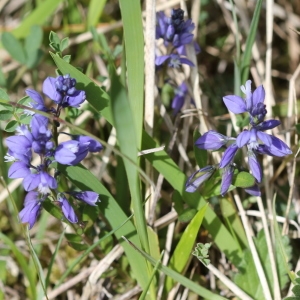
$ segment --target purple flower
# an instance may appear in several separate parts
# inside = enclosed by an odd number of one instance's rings
[[[229,165],[223,169],[222,179],[221,186],[221,195],[224,196],[224,195],[228,190],[232,182],[233,177],[234,173],[234,168],[232,164]]]
[[[62,76],[58,76],[57,78],[49,77],[44,81],[43,86],[43,93],[60,106],[65,107],[79,107],[81,103],[83,103],[86,97],[84,91],[75,89],[76,81],[73,77],[72,79],[69,74]]]
[[[191,193],[196,191],[198,187],[199,187],[207,180],[213,175],[216,169],[215,166],[207,166],[193,173],[188,179],[186,183],[186,187],[185,191]]]
[[[73,208],[68,201],[63,193],[59,193],[61,194],[58,194],[58,198],[57,199],[62,209],[62,211],[65,217],[69,222],[73,223],[77,223],[78,221],[78,219]]]
[[[263,103],[265,96],[265,91],[263,86],[259,86],[252,94],[251,90],[251,82],[249,79],[244,86],[241,86],[241,89],[246,96],[245,100],[239,96],[234,95],[230,95],[223,97],[224,104],[225,104],[228,110],[236,114],[242,113],[244,112],[248,112],[250,116],[250,122],[252,125],[256,125],[262,122],[267,112]]]
[[[39,197],[39,193],[35,191],[32,191],[28,193],[27,194],[24,201],[24,208],[20,211],[19,216],[21,223],[28,223],[29,225],[29,229],[31,229],[35,223],[40,212],[41,208],[41,201],[42,201]]]
[[[182,64],[186,64],[192,67],[196,66],[189,60],[187,58],[181,57],[177,54],[172,53],[172,54],[160,56],[156,57],[155,62],[156,66],[161,66],[163,63],[168,62],[168,66],[175,68],[177,68],[181,66]]]
[[[176,89],[175,96],[172,101],[173,116],[174,115],[176,115],[181,109],[183,107],[185,98],[188,93],[188,89],[186,84],[184,83],[183,83]]]
[[[45,166],[41,165],[36,168],[37,170],[38,168],[38,173],[32,173],[24,177],[23,184],[25,190],[27,191],[31,191],[37,188],[40,193],[43,194],[50,194],[52,188],[53,190],[57,188],[57,183],[56,179],[51,176],[51,175],[44,171],[39,171],[39,169],[45,168],[43,167]]]
[[[56,161],[64,165],[75,165],[79,163],[85,158],[88,153],[88,151],[89,143],[82,143],[74,140],[70,140],[59,144],[54,153],[54,157]]]
[[[210,130],[204,134],[196,140],[195,144],[199,149],[210,150],[217,150],[225,146],[229,140],[236,140],[232,138],[229,138],[213,130]]]
[[[83,191],[81,192],[71,192],[70,194],[77,199],[83,201],[88,204],[92,206],[96,206],[96,204],[99,200],[99,194],[96,193],[92,191]]]

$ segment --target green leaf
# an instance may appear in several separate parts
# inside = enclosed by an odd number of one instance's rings
[[[197,210],[193,208],[185,208],[183,212],[182,211],[178,217],[178,220],[181,222],[186,223],[192,220],[197,213]]]
[[[80,235],[72,233],[66,233],[65,236],[68,241],[68,242],[79,243],[82,241],[82,237]]]
[[[16,120],[12,120],[10,121],[6,124],[6,125],[4,129],[7,132],[14,132],[19,125],[19,124]]]
[[[23,124],[29,125],[32,119],[32,116],[23,114],[22,116],[21,114],[19,121]]]
[[[45,0],[40,2],[38,6],[29,14],[28,14],[17,28],[12,31],[15,37],[20,38],[24,38],[29,34],[30,30],[33,25],[43,25],[46,21],[54,12],[58,6],[63,0]]]
[[[178,215],[181,215],[184,210],[184,202],[180,194],[177,190],[174,190],[172,197],[172,202],[174,203],[174,207]]]
[[[233,186],[238,187],[244,188],[251,187],[255,184],[255,179],[250,173],[242,171],[243,172],[239,172],[236,176],[234,176],[232,184]]]
[[[21,105],[28,106],[28,104],[33,100],[28,96],[24,96],[26,97],[21,98],[17,103]],[[21,113],[25,110],[22,108],[16,108],[15,112],[17,113]]]
[[[4,90],[0,88],[0,99],[3,100],[10,101],[10,99],[8,95]]]
[[[24,51],[24,49],[20,41],[12,34],[8,32],[4,32],[2,35],[2,42],[3,46],[9,53],[13,58],[22,64],[26,64],[26,55]]]
[[[52,31],[50,31],[49,37],[49,41],[51,44],[58,45],[59,47],[60,44],[60,40],[56,32]],[[58,50],[60,50],[60,49],[58,46]]]
[[[207,159],[208,155],[206,150],[200,149],[195,145],[196,140],[201,137],[201,134],[200,134],[198,129],[196,128],[194,131],[193,135],[193,139],[194,151],[196,161],[198,166],[201,168],[205,167],[207,164]]]
[[[43,32],[40,26],[35,25],[31,27],[29,34],[26,38],[25,41],[25,50],[27,58],[26,62],[26,66],[29,68],[33,68],[38,62],[41,57],[41,50],[39,49],[42,43],[43,36]]]
[[[99,19],[102,13],[106,0],[91,0],[89,4],[88,12],[87,17],[87,25],[88,29],[93,26],[94,28],[98,23]]]
[[[188,262],[191,257],[191,253],[197,237],[199,230],[203,220],[208,204],[206,204],[200,209],[188,225],[184,231],[178,243],[170,260],[169,265],[170,268],[180,273],[184,272],[184,268],[185,269]],[[167,278],[165,286],[167,294],[170,291],[174,284],[174,282],[168,278]]]
[[[51,201],[43,201],[42,204],[44,209],[48,212],[53,216],[58,219],[61,220],[63,219],[63,215],[60,208]]]
[[[0,99],[1,101],[0,106],[0,110],[7,110],[12,112],[14,111],[14,107],[12,105],[4,103],[10,101],[9,97],[6,92],[2,89],[0,87]]]
[[[141,144],[144,113],[144,48],[143,25],[142,20],[141,5],[139,1],[131,0],[119,0],[124,31],[124,38],[126,58],[128,92],[128,96],[133,115],[133,120],[136,130],[135,129],[138,149],[140,149]]]
[[[193,253],[192,254],[198,258],[198,260],[206,266],[208,266],[210,263],[208,252],[209,249],[211,245],[211,243],[207,243],[205,244],[201,243],[197,243],[197,245]]]
[[[235,204],[231,197],[225,197],[220,200],[220,208],[222,212],[222,215],[226,223],[228,228],[238,244],[241,244],[240,248],[243,249],[248,247],[248,243],[244,228],[242,224],[241,219],[239,215]]]
[[[257,30],[260,13],[263,0],[258,0],[256,3],[254,14],[251,23],[249,33],[248,33],[245,47],[245,51],[243,54],[242,62],[241,67],[241,73],[242,71],[241,80],[242,84],[245,84],[246,80],[248,79],[250,67],[250,63],[252,55],[252,49],[255,39],[257,35]]]
[[[0,113],[0,120],[4,121],[8,120],[12,117],[13,113],[9,110],[1,110]]]
[[[133,116],[126,93],[125,89],[121,84],[119,79],[113,71],[111,78],[111,90],[110,88],[112,102],[111,104],[113,117],[117,135],[117,139],[122,153],[131,159],[135,164],[134,166],[128,159],[123,159],[132,200],[132,205],[135,217],[137,231],[143,248],[149,253],[150,249],[144,212],[141,198],[139,176],[136,166],[138,165],[138,158],[136,134],[136,129],[133,122]],[[149,279],[151,275],[151,271],[147,269],[147,273],[145,274]],[[155,293],[152,288],[152,293]]]
[[[66,49],[68,48],[69,44],[69,39],[70,38],[66,37],[62,39],[60,43],[60,51],[62,52]]]
[[[70,63],[71,59],[71,55],[65,55],[64,57],[63,55],[63,60],[68,63]]]

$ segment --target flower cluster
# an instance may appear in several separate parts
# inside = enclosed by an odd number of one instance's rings
[[[184,20],[184,10],[180,9],[172,9],[170,18],[168,17],[162,12],[157,12],[156,39],[162,39],[163,43],[166,48],[166,55],[156,55],[155,64],[158,70],[166,63],[168,67],[179,68],[183,63],[192,67],[196,66],[187,58],[186,45],[193,45],[193,46],[197,55],[200,51],[200,48],[198,44],[193,41],[194,36],[192,32],[195,28],[195,25],[191,19]],[[183,82],[175,90],[175,96],[172,102],[173,115],[176,115],[180,111],[184,104],[184,101],[188,93],[187,83]]]
[[[199,44],[193,42],[193,36],[192,31],[194,30],[195,26],[191,19],[184,21],[184,10],[180,9],[172,9],[171,17],[167,17],[163,12],[157,12],[156,40],[162,38],[166,47],[169,50],[167,55],[157,56],[155,62],[156,66],[160,66],[166,62],[167,62],[170,67],[176,68],[184,64],[194,67],[194,64],[184,56],[186,56],[186,52],[185,45],[193,43],[195,48],[196,54],[200,52]]]
[[[13,162],[9,169],[8,174],[8,178],[23,178],[23,188],[28,192],[25,198],[24,207],[19,216],[22,223],[29,223],[30,229],[34,225],[40,212],[43,202],[49,197],[56,200],[61,208],[63,214],[68,221],[75,224],[78,220],[73,208],[66,198],[67,194],[90,205],[96,205],[99,195],[91,191],[58,193],[57,172],[52,176],[51,169],[51,164],[55,162],[65,165],[75,165],[79,163],[87,156],[88,152],[98,152],[103,148],[101,144],[88,136],[74,135],[69,135],[72,139],[58,144],[54,139],[51,129],[58,124],[52,125],[47,117],[35,113],[31,110],[26,110],[27,114],[32,116],[31,120],[29,125],[20,125],[17,129],[17,135],[6,138],[6,143],[8,148],[8,152],[5,158],[7,162]],[[28,107],[45,112],[49,112],[58,117],[62,108],[69,107],[78,107],[85,99],[85,91],[75,89],[76,80],[67,75],[55,78],[49,77],[43,82],[43,93],[51,99],[57,106],[49,109],[46,106],[43,98],[37,91],[27,88],[26,93],[32,100]],[[38,165],[32,165],[33,156],[37,156],[41,159]]]
[[[249,128],[244,130],[235,138],[225,136],[213,130],[209,131],[200,137],[195,143],[198,148],[206,150],[213,150],[226,149],[219,165],[206,167],[194,173],[188,180],[186,184],[186,191],[190,192],[194,192],[205,180],[209,179],[217,168],[221,169],[222,174],[221,191],[221,195],[224,195],[228,190],[232,182],[235,168],[234,158],[238,150],[245,146],[247,149],[248,164],[252,174],[256,181],[255,185],[244,190],[252,195],[259,196],[260,192],[257,184],[262,181],[262,169],[257,157],[258,154],[266,154],[272,156],[282,157],[292,153],[291,149],[282,141],[274,136],[263,132],[274,128],[281,124],[279,120],[264,120],[267,112],[266,107],[264,104],[265,92],[263,86],[259,86],[252,94],[251,89],[251,82],[249,79],[245,85],[241,87],[242,92],[246,95],[245,99],[239,96],[231,95],[223,97],[223,101],[229,111],[236,114],[244,113],[248,113],[250,121]]]

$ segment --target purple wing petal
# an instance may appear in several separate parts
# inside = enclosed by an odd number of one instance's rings
[[[77,199],[83,201],[92,206],[96,206],[96,204],[99,200],[99,194],[96,193],[92,191],[85,191],[81,192],[74,192],[70,194],[75,197]]]
[[[61,205],[62,211],[65,217],[69,222],[73,223],[77,223],[78,221],[78,219],[73,208],[64,196],[59,199],[59,200],[61,203]]]
[[[257,87],[253,93],[252,98],[253,103],[253,107],[255,106],[259,103],[263,103],[265,98],[265,91],[263,86],[262,85],[258,87]]]
[[[55,83],[56,79],[57,78],[51,77],[47,77],[45,81],[43,83],[43,93],[52,100],[56,103],[58,104],[60,103],[62,99],[62,95],[57,91]]]
[[[272,142],[270,146],[265,145],[261,145],[257,148],[257,152],[261,153],[262,154],[266,154],[271,156],[284,157],[284,156],[292,154],[292,152],[291,150],[284,142],[277,138],[273,136],[270,136],[272,140]]]
[[[234,172],[234,168],[230,165],[229,166],[225,168],[222,176],[221,189],[221,195],[224,196],[224,195],[228,190],[232,182]]]
[[[241,148],[249,142],[251,135],[251,131],[245,130],[243,131],[239,134],[237,138],[236,143],[237,144],[239,148]]]
[[[211,166],[207,166],[193,173],[188,179],[186,183],[186,187],[185,191],[191,193],[195,192],[197,189],[199,187],[207,180],[212,176],[215,171],[215,167]]]
[[[274,119],[270,120],[264,121],[256,126],[257,129],[261,131],[263,131],[267,130],[272,129],[280,125],[282,123],[278,120],[275,120]]]
[[[26,191],[31,191],[38,187],[38,186],[40,182],[40,178],[39,174],[31,174],[27,176],[26,176],[23,181],[23,186]]]
[[[257,131],[257,135],[258,137],[265,145],[270,146],[272,144],[272,140],[271,135],[268,134],[260,131]]]
[[[164,56],[160,56],[156,57],[155,61],[155,65],[159,66],[163,64],[164,62],[170,58],[170,55],[162,55]]]
[[[29,223],[29,229],[31,229],[34,225],[36,221],[40,211],[41,207],[40,202],[32,201],[25,205],[23,209],[20,211],[19,216],[21,223]]]
[[[236,153],[239,148],[236,144],[232,144],[232,145],[228,147],[225,151],[223,156],[220,162],[219,168],[223,168],[225,167],[232,162],[234,157]]]
[[[260,197],[261,195],[260,189],[259,188],[257,184],[253,185],[255,186],[249,187],[244,189],[247,193],[253,196]]]
[[[11,178],[24,178],[31,174],[29,167],[27,163],[20,161],[16,161],[18,162],[14,162],[10,167],[8,171],[8,177]]]
[[[208,150],[217,150],[224,146],[227,143],[228,139],[227,137],[213,130],[210,130],[204,134],[199,138],[196,140],[195,144],[198,148]]]
[[[234,95],[231,95],[223,97],[224,104],[225,104],[228,110],[236,114],[242,113],[247,111],[246,103],[245,103],[244,99],[238,96]]]
[[[192,67],[195,67],[194,63],[189,60],[189,59],[182,57],[178,60],[180,60],[181,64],[186,64]]]
[[[254,153],[250,153],[252,154],[249,154],[249,158],[248,162],[253,175],[259,183],[260,182],[262,181],[262,170],[260,164],[257,159],[256,155]]]
[[[77,109],[80,105],[81,104],[85,101],[86,97],[86,96],[84,91],[80,91],[77,95],[72,96],[68,96],[67,99],[67,104],[68,104],[67,106],[77,107]]]

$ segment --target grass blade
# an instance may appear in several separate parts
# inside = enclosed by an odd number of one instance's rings
[[[127,76],[128,94],[133,115],[133,118],[136,130],[136,137],[138,149],[140,149],[142,137],[143,120],[144,98],[144,46],[143,29],[141,9],[139,1],[131,0],[119,0],[121,10],[124,33],[124,38],[126,57]]]

